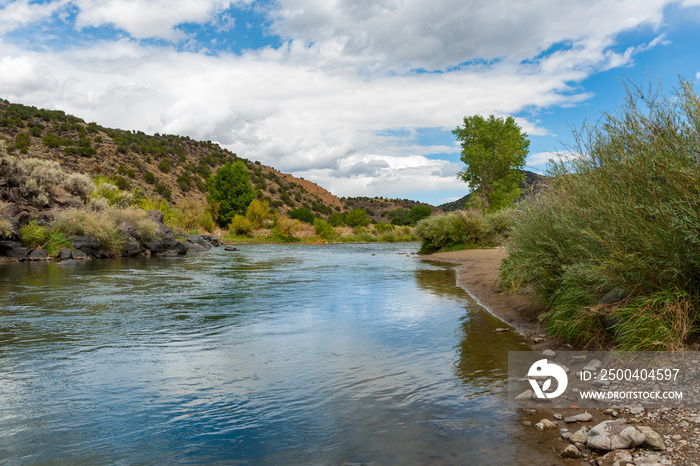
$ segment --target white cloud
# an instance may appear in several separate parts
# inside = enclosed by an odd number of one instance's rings
[[[537,0],[520,2],[469,0],[434,0],[427,4],[422,0],[279,0],[280,9],[273,11],[273,30],[283,37],[312,49],[322,56],[363,57],[364,63],[381,62],[382,66],[391,65],[440,69],[474,60],[510,60],[514,62],[530,59],[557,44],[567,42],[573,44],[575,49],[590,50],[590,54],[600,54],[600,44],[611,40],[618,33],[644,25],[657,26],[662,22],[665,0],[626,0],[613,2],[584,0],[562,2],[558,0]]]
[[[5,4],[0,10],[0,34],[5,34],[18,28],[47,19],[66,6],[70,0],[61,0],[44,3],[30,3],[30,0],[17,0]]]
[[[527,110],[578,105],[591,95],[575,85],[595,72],[629,64],[639,52],[666,42],[663,33],[650,42],[617,50],[616,34],[644,26],[658,27],[662,23],[664,0],[582,1],[534,0],[527,2],[484,2],[469,0],[278,0],[278,8],[270,12],[273,28],[286,42],[279,48],[270,47],[234,54],[205,55],[146,45],[137,39],[158,38],[178,42],[184,34],[178,27],[185,23],[210,24],[225,32],[236,24],[227,7],[250,5],[252,0],[71,0],[77,9],[75,29],[111,24],[129,34],[129,38],[94,43],[91,47],[51,51],[29,51],[0,41],[0,97],[43,107],[59,108],[104,125],[151,132],[174,133],[218,142],[240,155],[310,179],[341,195],[387,195],[434,190],[464,189],[464,184],[456,179],[458,146],[421,146],[413,128],[455,128],[465,115],[512,114]],[[66,0],[41,5],[19,0],[2,9],[19,13],[0,18],[0,32],[46,18],[68,4]],[[549,134],[537,121],[517,120],[529,135]],[[543,163],[544,153],[529,157],[530,165]],[[439,73],[410,72],[415,68],[450,70]],[[428,158],[425,154],[444,154],[445,161]]]
[[[125,31],[135,38],[159,38],[171,41],[177,41],[184,38],[184,34],[175,28],[179,25],[189,23],[205,24],[215,19],[217,14],[222,12],[234,4],[240,5],[249,3],[253,0],[150,0],[146,1],[128,0],[74,0],[80,11],[76,19],[76,26],[80,29],[87,27],[97,27],[105,25],[112,25]],[[228,26],[224,21],[222,25],[230,28],[233,24],[229,22]]]

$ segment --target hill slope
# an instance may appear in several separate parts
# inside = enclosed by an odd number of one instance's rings
[[[226,163],[241,159],[250,172],[251,181],[258,191],[258,199],[270,201],[270,205],[283,213],[305,205],[318,214],[328,215],[334,211],[344,211],[344,205],[339,198],[316,184],[278,171],[271,167],[245,159],[209,141],[196,141],[186,137],[156,134],[151,136],[144,133],[107,128],[55,110],[40,109],[0,100],[0,139],[10,155],[33,157],[56,161],[67,171],[82,173],[92,177],[99,175],[109,178],[121,188],[139,192],[148,197],[162,197],[175,204],[190,200],[204,202],[206,193],[206,183],[209,176]]]

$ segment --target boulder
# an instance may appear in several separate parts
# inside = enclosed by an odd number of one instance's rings
[[[48,259],[48,255],[46,251],[43,249],[35,249],[29,253],[29,260],[34,261],[45,261]]]
[[[573,443],[576,443],[585,444],[587,439],[587,434],[588,430],[584,427],[583,427],[577,431],[570,436],[568,440]]]
[[[640,429],[621,420],[607,420],[593,427],[587,434],[586,440],[588,446],[600,450],[613,450],[629,448],[637,446],[645,442],[646,436]]]
[[[210,246],[205,247],[197,243],[192,242],[188,240],[183,243],[183,245],[187,248],[189,252],[193,252],[204,251],[208,250],[212,247]]]
[[[661,451],[666,450],[665,444],[660,434],[655,431],[650,427],[646,426],[639,426],[638,428],[645,434],[646,438],[643,444],[643,446],[649,449],[657,451]]]
[[[225,247],[225,251],[239,251],[239,249],[237,247],[230,245],[226,246]]]
[[[72,251],[72,258],[76,260],[85,260],[89,259],[89,256],[84,252],[80,250],[76,249]]]
[[[164,219],[164,217],[163,213],[157,210],[148,210],[147,212],[151,219],[157,223],[162,224]]]
[[[74,251],[78,250],[82,252],[89,257],[101,257],[102,255],[100,244],[99,240],[93,237],[79,235],[73,237],[72,246]]]
[[[573,445],[568,445],[561,453],[561,457],[564,459],[576,459],[581,457],[581,453],[577,447]]]
[[[596,464],[599,466],[621,466],[630,464],[634,464],[634,460],[631,454],[627,451],[621,450],[612,451],[601,457],[596,458]]]
[[[558,425],[548,419],[542,419],[541,421],[535,424],[536,428],[541,431],[545,431],[554,429],[558,429]]]
[[[217,247],[221,245],[218,238],[214,235],[201,235],[202,239],[209,243],[212,247]]]
[[[193,250],[207,250],[211,249],[212,245],[201,236],[199,235],[188,235],[186,240],[185,243],[190,242],[188,243],[195,244],[201,247],[203,249],[196,249],[196,248]]]
[[[567,423],[582,422],[587,422],[592,420],[592,414],[590,413],[582,413],[577,415],[567,417],[563,420]]]
[[[58,256],[60,260],[67,260],[71,259],[71,250],[68,248],[62,248],[60,251]]]
[[[0,256],[4,256],[11,260],[23,261],[28,259],[29,252],[27,248],[23,247],[19,241],[7,240],[0,240]]]

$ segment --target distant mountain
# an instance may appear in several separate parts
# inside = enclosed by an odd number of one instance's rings
[[[358,207],[368,212],[368,218],[377,222],[389,223],[391,220],[389,212],[399,209],[404,209],[408,210],[417,205],[428,205],[431,209],[433,214],[442,212],[442,209],[428,204],[415,201],[411,201],[406,199],[394,199],[379,197],[370,198],[368,197],[350,197],[346,198],[341,198],[345,210],[348,211]]]
[[[547,179],[547,177],[527,170],[523,170],[525,177],[521,187],[522,191],[521,198],[532,192],[537,190],[540,184]],[[458,200],[440,205],[438,208],[444,211],[450,211],[463,210],[471,194],[470,192]]]

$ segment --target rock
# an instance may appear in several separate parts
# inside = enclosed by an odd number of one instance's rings
[[[34,261],[45,261],[48,259],[48,255],[46,251],[43,249],[34,249],[29,255],[29,260]]]
[[[562,414],[558,413],[554,413],[553,416],[554,419],[557,420],[561,420],[565,417]]]
[[[666,449],[666,447],[661,435],[654,431],[651,427],[645,426],[638,426],[639,430],[643,432],[647,436],[642,446],[649,449],[657,451],[662,451]]]
[[[209,247],[205,247],[197,243],[191,242],[188,238],[188,240],[183,243],[183,244],[188,250],[190,252],[206,251],[206,250],[210,249],[210,245]]]
[[[577,415],[567,417],[563,420],[567,423],[582,422],[586,422],[591,421],[593,417],[591,413],[582,413]]]
[[[58,256],[60,260],[64,261],[65,260],[70,260],[71,258],[71,250],[68,248],[62,248],[60,251]]]
[[[634,459],[634,465],[638,465],[659,466],[664,464],[662,458],[657,455],[649,455],[651,456],[640,457]]]
[[[76,260],[85,260],[89,258],[89,256],[87,254],[80,250],[73,250],[72,253],[72,258]]]
[[[171,245],[168,242],[167,246],[171,246],[164,251],[158,254],[158,255],[166,257],[172,257],[177,256],[186,255],[188,251],[187,247],[182,243],[175,241],[175,244]]]
[[[29,252],[27,248],[23,247],[19,241],[8,240],[0,241],[0,255],[8,258],[12,260],[23,261],[28,259]]]
[[[511,331],[507,328],[497,328],[493,330],[492,333],[503,333]]]
[[[192,248],[189,250],[207,250],[211,249],[212,245],[201,236],[199,235],[188,235],[185,243],[189,243],[197,245],[202,249]]]
[[[132,238],[127,238],[122,249],[123,255],[130,256],[138,256],[141,252],[141,244],[136,240]]]
[[[552,350],[545,350],[540,354],[545,357],[554,357],[556,354],[556,352]]]
[[[78,235],[73,238],[72,245],[74,251],[78,250],[83,252],[89,257],[101,257],[102,253],[101,254],[100,242],[96,238],[92,237]]]
[[[581,457],[581,453],[577,447],[573,445],[568,445],[561,453],[561,457],[565,459],[576,459]]]
[[[585,444],[586,442],[588,429],[585,427],[583,427],[570,436],[569,441],[573,443],[578,443]]]
[[[209,243],[212,247],[217,247],[221,245],[218,238],[214,235],[201,235],[202,239]]]
[[[619,421],[607,420],[595,426],[587,433],[586,442],[588,446],[596,449],[608,451],[627,448],[638,446],[644,442],[646,438],[645,434],[635,426],[627,424],[623,421]]]
[[[151,219],[157,223],[161,224],[163,223],[164,215],[163,213],[157,210],[148,210],[147,212]]]
[[[524,420],[520,423],[525,427],[532,427],[532,422],[529,420]]]
[[[535,338],[534,338],[531,340],[535,343],[539,343],[545,341],[545,338],[537,337]]]
[[[542,419],[541,421],[535,424],[536,428],[541,431],[545,431],[555,429],[559,426],[558,425],[548,419]]]
[[[637,405],[629,409],[630,414],[634,415],[638,415],[643,413],[644,412],[644,408],[640,405]]]
[[[628,452],[623,450],[619,450],[615,451],[612,451],[603,456],[595,459],[598,466],[621,466],[629,463],[633,463],[632,455]]]
[[[225,246],[225,251],[239,251],[239,249],[233,246],[229,245],[227,246]]]

